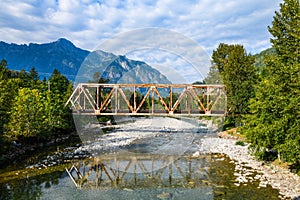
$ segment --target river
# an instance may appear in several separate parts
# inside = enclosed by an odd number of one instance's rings
[[[249,181],[240,184],[238,178],[243,169],[236,170],[235,163],[223,154],[197,154],[202,139],[208,137],[215,137],[215,133],[200,129],[193,124],[173,119],[158,118],[158,119],[139,118],[135,121],[118,127],[108,132],[96,135],[93,141],[85,140],[83,145],[76,145],[45,154],[35,154],[17,165],[8,167],[0,171],[0,199],[254,199],[280,199],[278,190],[271,188],[268,184],[265,188],[260,186],[259,174],[253,172],[246,175]]]

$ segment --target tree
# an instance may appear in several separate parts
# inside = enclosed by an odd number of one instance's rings
[[[13,103],[14,98],[18,89],[20,80],[18,79],[10,79],[10,71],[6,68],[7,64],[6,60],[2,60],[0,64],[0,136],[1,138],[4,131],[5,126],[8,124],[10,115],[9,116],[9,112]]]
[[[300,122],[300,105],[299,101],[300,91],[300,26],[300,8],[298,0],[285,0],[280,6],[280,12],[276,12],[271,27],[268,28],[273,37],[271,40],[272,45],[276,52],[276,56],[265,56],[265,74],[262,80],[258,85],[256,95],[251,101],[250,107],[252,112],[246,119],[246,124],[243,129],[248,139],[252,144],[255,154],[262,158],[266,158],[268,150],[275,150],[280,160],[291,162],[299,167],[300,163],[300,136],[299,132]]]
[[[229,45],[221,43],[217,49],[213,51],[212,58],[212,67],[210,73],[211,80],[205,80],[208,82],[217,82],[213,79],[219,79],[218,72],[220,73],[222,80],[226,87],[227,99],[227,105],[230,116],[226,119],[229,119],[229,124],[234,125],[241,125],[241,114],[245,114],[249,112],[249,99],[254,96],[254,86],[257,80],[257,68],[254,67],[254,60],[253,56],[249,55],[246,51],[242,45]]]
[[[6,68],[7,64],[8,63],[4,60],[2,60],[0,64],[0,154],[1,155],[3,147],[3,135],[4,129],[3,131],[5,124],[9,121],[7,120],[9,116],[7,112],[9,107],[7,107],[10,99],[7,98],[8,92],[8,82],[7,84],[8,78],[8,69]],[[1,160],[1,156],[0,156],[0,160]]]
[[[50,90],[52,94],[54,94],[58,95],[58,94],[62,95],[67,91],[69,84],[69,80],[64,76],[56,69],[55,68],[51,76],[48,81],[49,81],[50,86]]]
[[[34,81],[38,81],[39,79],[38,72],[34,69],[36,68],[32,67],[29,73],[29,75],[30,79]]]
[[[88,81],[88,82],[93,83],[108,83],[109,81],[109,79],[106,79],[101,76],[102,74],[99,72],[95,72],[93,76],[93,80]]]
[[[49,125],[50,125],[52,131],[56,132],[56,131],[69,129],[71,125],[70,115],[69,108],[65,107],[65,103],[72,92],[72,83],[56,69],[55,69],[52,74],[47,83],[48,87],[47,91],[45,91],[46,95],[47,102],[45,103],[47,116]]]
[[[141,93],[137,91],[136,92],[135,100],[136,104],[136,108],[138,107],[144,98],[144,95]],[[148,102],[146,101],[145,100],[140,109],[141,110],[146,110],[148,106]],[[134,106],[134,95],[133,93],[130,97],[129,101],[132,106]]]
[[[10,121],[8,125],[8,129],[5,134],[8,139],[12,140],[21,139],[25,138],[32,137],[42,138],[46,136],[47,124],[47,119],[45,115],[44,110],[43,98],[41,94],[37,89],[22,88],[18,90],[18,94],[15,99],[14,104],[11,111]]]
[[[9,70],[7,68],[7,61],[3,59],[2,61],[1,59],[0,66],[0,80],[7,80],[9,76]]]
[[[300,39],[300,16],[299,12],[300,8],[299,4],[299,0],[286,0],[280,4],[280,12],[275,11],[275,15],[273,19],[272,26],[267,28],[271,34],[272,34],[273,38],[271,38],[271,42],[276,50],[278,57],[282,62],[286,64],[291,63],[291,64],[296,63],[300,64],[300,50],[299,52],[300,46],[299,47]]]
[[[6,119],[8,118],[7,113],[7,106],[3,104],[8,101],[7,100],[6,98],[7,96],[8,89],[7,84],[8,78],[7,74],[7,70],[6,65],[7,67],[7,62],[4,60],[2,60],[0,64],[0,133],[2,136],[4,124],[6,123]]]
[[[206,84],[220,84],[220,85],[224,84],[219,70],[216,64],[213,64],[210,68],[210,70],[207,76],[204,80],[203,82]]]

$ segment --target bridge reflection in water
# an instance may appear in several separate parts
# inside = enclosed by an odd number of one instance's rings
[[[185,156],[153,155],[135,155],[130,156],[118,155],[108,155],[100,156],[78,161],[72,165],[71,169],[66,169],[67,172],[77,188],[125,188],[129,189],[166,187],[171,188],[177,187],[186,188],[210,188],[209,171],[209,166],[211,162],[211,157],[206,155],[195,157]]]

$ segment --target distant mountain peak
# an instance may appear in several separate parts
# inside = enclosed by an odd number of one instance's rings
[[[72,44],[73,46],[73,43],[67,39],[65,38],[60,38],[55,42],[57,43],[68,44]]]
[[[65,38],[59,38],[57,41],[53,42],[54,44],[64,46],[71,48],[76,48],[76,46],[70,41]]]
[[[55,68],[57,69],[70,80],[75,80],[78,72],[88,78],[83,80],[83,82],[92,81],[93,77],[95,73],[101,73],[104,79],[109,79],[111,83],[115,83],[119,82],[126,83],[170,83],[170,81],[158,71],[149,66],[145,62],[128,59],[125,55],[116,55],[112,53],[99,50],[92,52],[78,48],[70,41],[65,38],[60,38],[54,42],[44,43],[43,44],[31,43],[28,45],[24,45],[8,44],[4,42],[0,42],[0,59],[6,59],[8,63],[9,68],[13,70],[18,70],[25,69],[25,71],[29,71],[34,66],[41,78],[45,77],[48,78],[52,73]],[[83,65],[87,65],[85,69],[81,69]]]

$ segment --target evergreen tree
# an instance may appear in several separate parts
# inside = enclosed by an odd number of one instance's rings
[[[300,46],[299,47],[300,39],[300,16],[299,12],[300,8],[299,4],[299,0],[286,0],[280,4],[280,12],[275,11],[275,15],[271,27],[268,27],[269,31],[272,35],[271,42],[276,50],[276,52],[280,61],[286,64],[300,63],[300,50],[299,52]]]
[[[8,102],[7,100],[8,86],[7,82],[8,78],[7,70],[8,71],[6,67],[7,66],[7,62],[4,60],[2,60],[0,64],[0,154],[1,155],[3,148],[3,129],[8,120],[6,119],[9,117],[7,112],[8,110],[8,108],[6,104]],[[1,160],[1,156],[0,156],[0,160]]]
[[[14,100],[14,104],[11,111],[10,121],[8,125],[8,130],[5,134],[8,139],[12,140],[16,140],[25,138],[32,137],[42,138],[46,136],[47,124],[47,119],[44,112],[44,106],[42,94],[36,89],[22,88],[18,90],[18,94]]]
[[[10,74],[8,69],[7,68],[7,61],[3,59],[2,61],[1,59],[0,66],[0,80],[7,80],[9,78],[9,74]]]
[[[261,158],[266,158],[268,150],[272,149],[277,151],[279,159],[290,162],[299,166],[300,162],[300,136],[299,132],[300,122],[300,105],[299,101],[300,91],[300,17],[300,8],[298,0],[285,0],[280,6],[280,12],[276,12],[271,26],[269,30],[273,37],[271,41],[276,52],[276,56],[267,56],[265,59],[265,75],[258,86],[256,96],[251,101],[250,107],[253,114],[247,117],[244,129],[247,137],[251,142],[255,153]]]
[[[207,77],[205,78],[204,83],[207,84],[220,84],[220,85],[224,84],[220,73],[218,68],[217,65],[213,64],[210,68],[210,70]]]
[[[8,118],[7,113],[7,108],[5,104],[5,102],[7,102],[6,98],[7,96],[8,89],[7,84],[8,79],[7,72],[7,67],[6,69],[7,64],[5,60],[2,60],[0,64],[0,135],[2,136],[4,124],[6,123],[6,119]]]
[[[65,107],[65,103],[70,95],[71,95],[72,89],[72,83],[69,82],[67,78],[60,73],[57,69],[55,69],[52,74],[47,83],[48,87],[48,89],[46,92],[47,103],[46,104],[46,112],[48,116],[49,121],[48,122],[51,128],[54,132],[61,130],[68,129],[73,126],[71,124],[69,108]]]
[[[38,81],[39,79],[38,72],[34,69],[36,68],[32,67],[29,73],[29,75],[30,79],[34,81]]]
[[[15,96],[19,86],[19,79],[15,80],[16,79],[11,79],[9,78],[11,73],[10,72],[6,67],[8,63],[4,60],[2,60],[0,64],[0,136],[1,138],[3,132],[4,132],[5,125],[9,122],[9,112],[13,102]]]
[[[56,69],[55,68],[51,76],[48,81],[49,81],[50,86],[49,87],[51,88],[49,88],[52,94],[61,95],[65,95],[63,94],[67,91],[69,84],[69,80],[64,76]]]
[[[212,67],[210,71],[210,79],[206,80],[206,81],[215,83],[217,81],[213,79],[221,79],[218,76],[218,72],[220,73],[222,80],[226,87],[227,99],[227,108],[229,113],[229,117],[227,117],[227,125],[232,126],[241,125],[241,114],[245,114],[249,112],[249,99],[254,96],[254,86],[257,80],[257,68],[253,66],[254,60],[253,56],[246,53],[246,51],[242,45],[229,45],[221,43],[217,49],[218,50],[213,51],[212,60],[213,60]]]

